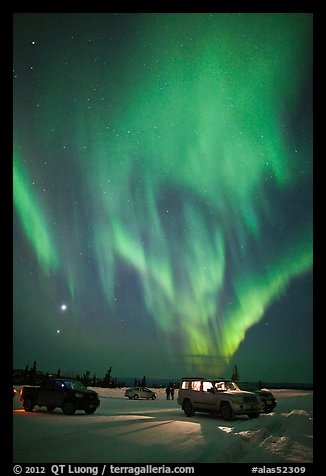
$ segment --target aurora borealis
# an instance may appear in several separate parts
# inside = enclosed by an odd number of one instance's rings
[[[237,364],[243,379],[308,381],[312,380],[312,14],[161,13],[19,13],[14,15],[14,160],[14,363],[19,369],[36,359],[41,369],[91,370],[101,376],[111,364],[117,376],[149,375],[163,377],[197,374],[230,376],[231,365]]]

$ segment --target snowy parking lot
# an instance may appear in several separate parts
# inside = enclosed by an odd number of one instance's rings
[[[186,417],[176,400],[177,392],[174,400],[166,400],[164,389],[159,389],[157,400],[128,400],[124,395],[125,389],[109,389],[93,388],[100,394],[101,404],[94,415],[87,415],[83,412],[77,412],[72,416],[66,416],[59,408],[49,414],[44,407],[40,408],[36,407],[32,413],[26,413],[22,408],[17,395],[14,399],[13,424],[13,463],[200,463],[240,462],[257,463],[309,463],[313,461],[313,392],[301,390],[272,390],[278,405],[272,414],[261,414],[259,418],[251,420],[246,416],[238,417],[235,421],[227,422],[220,417],[202,413],[197,413],[191,418]]]

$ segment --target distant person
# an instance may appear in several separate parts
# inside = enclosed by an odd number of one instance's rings
[[[170,400],[170,388],[169,384],[166,388],[166,399],[169,400]]]
[[[174,387],[173,385],[170,389],[171,398],[173,401],[174,397]]]

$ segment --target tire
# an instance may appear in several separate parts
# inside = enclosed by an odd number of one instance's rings
[[[192,404],[190,400],[186,399],[183,404],[183,408],[184,412],[187,417],[191,417],[193,416],[195,412]]]
[[[250,419],[254,419],[259,417],[260,415],[260,413],[252,413],[248,414],[248,416]]]
[[[76,411],[76,407],[75,403],[71,400],[66,400],[63,405],[62,409],[64,413],[64,414],[69,415],[73,415]]]
[[[86,414],[91,414],[95,413],[96,409],[97,408],[88,408],[84,410]]]
[[[225,421],[231,421],[235,419],[235,414],[229,403],[222,403],[221,407],[220,408],[221,414]]]
[[[153,400],[157,399],[156,398],[156,395],[154,395],[150,398]]]
[[[28,398],[24,400],[23,405],[25,411],[28,412],[32,412],[34,408],[34,406],[35,406],[33,401],[29,398]]]
[[[47,407],[47,411],[50,412],[52,412],[55,408],[55,406],[49,405]]]
[[[140,399],[139,398],[139,395],[137,394],[135,394],[133,398],[136,400]]]

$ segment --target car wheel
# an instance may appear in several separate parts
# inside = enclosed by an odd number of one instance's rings
[[[225,420],[230,421],[234,420],[235,418],[235,414],[229,403],[223,403],[220,408],[222,416]]]
[[[84,410],[86,414],[93,414],[96,410],[96,408],[88,408]]]
[[[55,408],[55,406],[47,406],[47,410],[48,412],[52,412]]]
[[[184,413],[185,413],[187,417],[189,417],[193,416],[195,412],[192,404],[189,399],[188,401],[188,399],[184,401],[183,407]]]
[[[76,410],[76,406],[74,402],[70,400],[66,400],[63,405],[62,409],[64,413],[64,414],[68,415],[72,415],[74,414]]]
[[[156,399],[156,395],[152,395],[151,399],[154,400]]]
[[[140,399],[139,398],[139,395],[137,394],[135,394],[133,398],[136,400]]]
[[[28,399],[24,400],[23,406],[25,411],[28,412],[32,412],[34,408],[34,404],[32,400],[30,398],[26,398]]]

